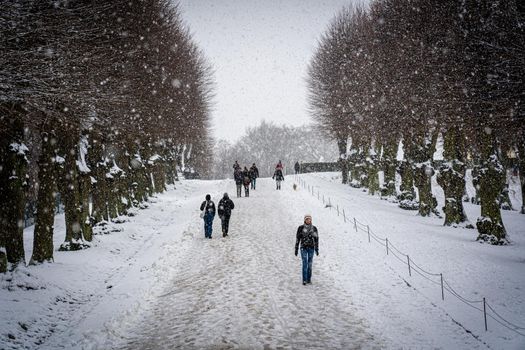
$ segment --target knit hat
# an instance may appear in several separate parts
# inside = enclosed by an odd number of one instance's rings
[[[310,219],[311,221],[312,217],[310,214],[306,214],[304,217],[304,221],[307,221],[305,220]]]

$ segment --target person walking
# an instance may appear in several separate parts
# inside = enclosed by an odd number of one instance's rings
[[[237,192],[237,197],[240,198],[242,193],[243,177],[243,173],[239,166],[234,172],[234,179],[236,184]]]
[[[298,161],[297,161],[294,166],[295,173],[296,175],[300,173],[300,165]]]
[[[237,159],[233,165],[233,167],[234,171],[238,169],[241,169],[240,164],[239,166]]]
[[[212,226],[216,211],[214,202],[211,199],[210,193],[205,196],[205,201],[201,204],[200,208],[201,212],[201,216],[204,220],[205,239],[206,238],[212,239]]]
[[[259,172],[257,167],[256,166],[254,162],[250,169],[251,187],[251,189],[255,190],[256,186],[256,180],[259,176]]]
[[[250,175],[249,171],[245,165],[243,172],[242,171],[243,177],[243,183],[245,191],[245,197],[249,197],[249,188],[251,181]]]
[[[281,182],[284,181],[284,177],[283,173],[281,169],[276,169],[272,177],[272,179],[275,179],[276,183],[276,188],[277,190],[281,190]]]
[[[228,236],[229,227],[229,223],[231,215],[231,211],[235,208],[233,201],[229,198],[228,193],[224,193],[223,198],[219,201],[218,206],[218,214],[221,220],[221,224],[222,228],[223,236],[224,237]]]
[[[303,285],[311,284],[312,269],[313,261],[313,254],[319,255],[319,240],[318,231],[316,227],[312,225],[312,216],[308,214],[304,216],[304,224],[298,227],[296,236],[295,253],[296,257],[300,246],[302,262],[302,277]]]

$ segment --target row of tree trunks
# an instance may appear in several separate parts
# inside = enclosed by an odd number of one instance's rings
[[[59,250],[77,250],[86,248],[93,237],[93,226],[97,223],[113,219],[120,215],[125,214],[130,207],[143,201],[153,194],[153,189],[158,193],[165,191],[168,178],[168,171],[172,172],[171,178],[173,182],[176,174],[176,163],[168,164],[161,157],[147,166],[132,167],[129,153],[121,153],[117,161],[126,171],[120,169],[115,159],[108,160],[101,142],[94,141],[90,149],[87,143],[89,134],[83,136],[87,139],[81,142],[73,133],[61,133],[62,147],[59,151],[56,132],[46,124],[41,126],[41,144],[38,162],[38,195],[34,234],[34,242],[30,265],[53,260],[53,232],[56,197],[59,190],[65,207],[66,237]],[[23,245],[23,226],[27,161],[23,144],[24,132],[23,125],[15,118],[3,118],[2,123],[4,137],[0,138],[0,196],[10,199],[10,205],[0,207],[0,272],[5,272],[9,267],[14,268],[20,264],[25,264],[25,257]],[[84,157],[89,157],[94,159],[89,170]],[[113,167],[108,167],[108,161],[112,161]],[[57,188],[57,182],[62,185]],[[90,203],[93,209],[90,213]],[[86,165],[79,168],[79,164]],[[65,156],[60,158],[59,153]]]
[[[487,240],[494,244],[500,244],[504,243],[506,232],[501,217],[500,206],[501,194],[505,184],[505,170],[501,163],[495,137],[488,131],[484,131],[482,141],[482,155],[479,166],[474,170],[474,184],[478,190],[481,201],[481,216],[476,223],[479,233],[478,239]],[[419,215],[428,216],[435,212],[437,202],[432,194],[431,181],[434,171],[431,164],[437,138],[437,133],[420,138],[419,142],[410,142],[405,137],[405,160],[400,162],[398,168],[402,180],[398,199],[403,200],[413,200],[415,196],[414,191],[414,185],[418,188],[419,200]],[[437,178],[438,184],[443,188],[445,195],[445,205],[443,209],[445,216],[444,226],[461,224],[467,221],[462,200],[465,190],[465,180],[466,166],[464,162],[465,154],[465,138],[457,129],[451,129],[444,132],[444,162],[441,167]],[[351,178],[358,180],[360,185],[368,188],[370,193],[374,194],[376,190],[376,185],[373,180],[377,178],[378,169],[374,162],[372,149],[366,160],[365,173],[359,161],[363,149],[359,148],[359,152],[351,152],[351,156],[349,161]],[[385,194],[395,194],[395,165],[394,154],[395,147],[392,143],[391,147],[383,146],[383,157],[382,168],[385,174],[385,188],[389,188],[388,192],[383,190]],[[522,192],[525,192],[525,182],[522,175],[525,171],[523,162],[519,162]],[[521,148],[519,154],[525,153]]]

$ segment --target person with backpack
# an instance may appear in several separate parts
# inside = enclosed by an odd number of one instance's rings
[[[281,169],[276,169],[272,177],[272,179],[275,179],[276,183],[276,188],[277,190],[281,190],[281,181],[284,181],[284,177],[283,173]]]
[[[240,168],[237,168],[234,173],[234,179],[236,184],[237,192],[237,196],[238,198],[241,197],[241,193],[242,193],[241,189],[243,182],[243,173]]]
[[[200,208],[201,212],[201,216],[204,220],[205,239],[206,238],[212,239],[212,228],[214,217],[216,212],[215,205],[211,198],[210,194],[206,194],[205,201],[201,204]]]
[[[229,224],[230,219],[231,215],[231,211],[234,209],[234,205],[233,201],[229,198],[228,193],[224,193],[223,198],[219,201],[218,208],[218,214],[221,220],[221,224],[222,228],[223,236],[224,237],[228,236]]]
[[[249,174],[250,172],[251,185],[251,189],[255,190],[256,186],[256,180],[259,176],[259,172],[257,167],[256,166],[254,162],[250,169]]]
[[[243,183],[245,191],[245,197],[249,197],[249,186],[251,182],[250,174],[249,171],[245,165],[244,170],[242,173],[243,175]]]
[[[304,216],[304,224],[298,227],[296,237],[295,252],[295,256],[298,256],[299,246],[301,251],[302,265],[302,277],[303,285],[311,284],[312,269],[313,263],[313,254],[319,255],[319,240],[318,231],[316,227],[312,225],[312,216],[308,214]]]

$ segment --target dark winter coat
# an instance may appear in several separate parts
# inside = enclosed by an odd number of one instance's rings
[[[297,256],[299,247],[307,249],[310,248],[314,248],[317,255],[319,251],[319,241],[318,232],[316,227],[312,225],[303,225],[299,226],[297,232],[296,236],[295,253]],[[311,228],[308,230],[308,226]]]
[[[234,178],[237,185],[241,185],[243,182],[243,173],[240,169],[236,169],[234,173]]]
[[[277,181],[284,181],[284,176],[281,169],[277,169],[276,171],[275,169],[274,176],[273,174],[272,179],[275,179]]]
[[[299,172],[300,168],[300,166],[299,162],[296,162],[294,168],[295,171],[298,172]]]
[[[210,214],[215,217],[215,213],[216,211],[214,202],[210,200],[211,201],[203,201],[200,207],[201,212],[202,211],[206,209],[206,214]]]
[[[251,182],[251,178],[248,170],[245,170],[241,173],[243,173],[243,182],[244,186],[248,186]]]
[[[250,177],[253,179],[257,179],[259,176],[259,172],[257,167],[256,166],[252,166],[250,169],[249,174],[250,172]]]
[[[231,216],[231,212],[234,208],[234,204],[232,200],[229,198],[223,198],[219,201],[218,208],[218,215],[222,217],[223,216],[227,216],[227,217]]]

